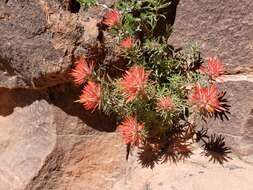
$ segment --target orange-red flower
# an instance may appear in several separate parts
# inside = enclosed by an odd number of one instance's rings
[[[121,41],[120,46],[127,49],[131,48],[133,45],[133,41],[132,37],[127,37],[127,38]]]
[[[158,100],[156,106],[156,110],[159,111],[170,111],[172,109],[173,105],[173,99],[172,101],[171,97],[167,96],[159,99]]]
[[[83,105],[86,110],[92,110],[92,112],[98,107],[100,106],[101,100],[101,87],[100,85],[95,83],[91,81],[89,81],[87,85],[86,85],[82,91],[82,93],[80,97],[80,101]]]
[[[224,69],[224,65],[221,61],[214,57],[210,57],[208,58],[208,62],[207,66],[202,66],[200,69],[201,72],[206,74],[210,76],[213,79],[215,79],[221,75],[224,74],[225,68]]]
[[[88,63],[84,58],[80,58],[76,65],[75,66],[72,70],[70,74],[73,78],[76,85],[80,85],[84,83],[85,79],[87,79],[90,75],[91,77],[94,68],[94,64],[92,63]]]
[[[139,146],[143,139],[142,136],[141,132],[144,128],[144,123],[140,124],[137,121],[135,117],[129,116],[131,117],[127,117],[118,127],[119,127],[119,131],[126,145],[127,144],[131,144],[135,146]]]
[[[123,75],[123,79],[119,84],[122,89],[122,91],[127,97],[127,102],[134,100],[139,94],[144,95],[145,95],[145,86],[148,80],[148,75],[149,77],[150,72],[146,72],[145,74],[144,67],[142,66],[133,66],[129,69],[130,70],[125,72],[127,73]]]
[[[110,27],[119,23],[120,21],[120,13],[116,10],[110,10],[106,12],[103,18],[102,23],[107,26]]]
[[[203,111],[205,110],[212,113],[213,112],[224,112],[225,110],[225,108],[223,108],[219,100],[219,96],[217,86],[215,85],[213,85],[209,87],[204,87],[199,84],[197,84],[194,89],[192,93],[189,98],[190,102],[198,107],[199,110]]]

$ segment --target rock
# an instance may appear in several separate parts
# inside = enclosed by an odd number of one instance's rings
[[[221,85],[224,90],[225,88],[227,92],[226,96],[229,102],[229,105],[231,105],[231,110],[230,108],[231,115],[228,115],[230,119],[229,121],[225,120],[223,121],[210,119],[208,125],[210,131],[219,133],[225,136],[227,144],[232,148],[234,153],[241,158],[247,161],[251,161],[253,164],[253,130],[252,114],[253,108],[253,83],[245,81],[230,81],[225,83]]]
[[[204,56],[217,56],[223,60],[226,66],[227,72],[229,74],[252,72],[253,70],[253,40],[252,36],[253,30],[253,5],[251,0],[242,0],[244,1],[236,0],[225,1],[215,0],[201,0],[197,1],[193,0],[181,0],[178,6],[177,11],[175,24],[173,27],[174,29],[169,42],[180,47],[190,43],[197,43],[201,48],[201,52],[203,52]]]
[[[98,32],[97,23],[101,20],[105,9],[102,5],[86,10],[81,10],[80,7],[73,11],[70,6],[72,1],[45,0],[33,1],[20,1],[10,0],[0,2],[0,81],[0,87],[13,88],[42,88],[64,83],[69,80],[68,73],[69,69],[73,62],[73,58],[80,54],[80,50],[84,50],[89,46],[97,42]]]
[[[1,103],[0,101],[0,114],[6,117],[0,116],[0,152],[1,150],[0,159],[0,190],[18,190],[25,189],[25,187],[32,179],[32,178],[38,174],[47,157],[54,149],[56,141],[56,130],[51,107],[47,101],[46,102],[47,97],[45,93],[38,92],[30,95],[29,91],[27,92],[18,90],[16,91],[1,91],[0,94]]]
[[[65,85],[51,88],[47,90],[25,90],[19,89],[13,90],[1,89],[0,94],[1,101],[0,110],[0,132],[1,136],[0,147],[2,151],[0,169],[0,183],[5,190],[46,190],[51,189],[60,190],[64,189],[75,190],[83,189],[96,190],[115,190],[122,189],[126,190],[153,189],[172,189],[189,190],[194,189],[209,190],[209,186],[204,184],[210,184],[217,189],[227,190],[240,188],[244,190],[250,190],[253,170],[252,165],[245,163],[232,155],[233,159],[222,167],[208,162],[206,158],[202,158],[199,153],[199,149],[195,150],[195,155],[189,160],[183,163],[157,165],[153,170],[142,168],[137,161],[136,154],[131,155],[129,161],[125,161],[125,147],[115,129],[115,124],[113,120],[109,120],[99,113],[90,114],[82,109],[81,105],[73,102],[78,95],[79,88]],[[249,145],[243,149],[250,154],[250,137],[252,113],[250,103],[252,103],[251,95],[252,83],[246,82],[225,82],[224,86],[228,90],[228,97],[233,106],[231,112],[231,121],[222,123],[211,123],[210,128],[229,137],[235,137],[228,142],[234,147],[234,152],[238,155],[244,155],[240,150],[241,145]],[[249,96],[242,101],[235,98],[247,92]],[[240,109],[244,101],[247,101],[249,106],[244,109]],[[237,116],[239,108],[242,112]],[[239,122],[237,118],[241,118]]]
[[[209,0],[205,1],[181,0],[178,6],[173,32],[169,40],[170,43],[180,47],[190,43],[198,43],[204,56],[217,56],[222,59],[226,67],[226,76],[224,76],[225,83],[220,85],[228,91],[227,96],[231,109],[230,121],[220,122],[222,121],[210,121],[209,127],[211,132],[217,132],[225,135],[228,145],[232,147],[234,152],[240,157],[252,161],[253,151],[252,152],[253,139],[251,126],[253,126],[251,113],[253,109],[253,94],[252,90],[253,86],[252,74],[253,70],[253,54],[252,47],[253,41],[252,37],[253,29],[253,12],[252,14],[253,5],[250,0],[238,1],[239,0],[227,1]]]
[[[196,149],[194,154],[190,160],[180,163],[176,164],[171,164],[159,165],[152,170],[148,169],[142,168],[133,160],[128,165],[125,170],[125,174],[118,178],[118,179],[110,190],[118,190],[122,189],[127,190],[140,190],[144,189],[167,190],[210,190],[214,189],[221,190],[251,190],[251,181],[253,170],[252,165],[247,164],[241,161],[236,158],[232,161],[224,165],[224,167],[218,165],[214,165],[210,164],[207,160],[199,155],[200,154],[199,149]]]

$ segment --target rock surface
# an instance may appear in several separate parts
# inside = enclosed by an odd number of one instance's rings
[[[207,0],[208,1],[181,0],[178,7],[173,33],[169,41],[173,44],[179,47],[192,42],[197,42],[205,56],[217,56],[222,59],[226,67],[226,75],[224,78],[225,83],[220,85],[227,90],[227,98],[230,102],[231,106],[231,110],[230,121],[220,122],[222,121],[211,121],[209,125],[211,130],[225,135],[228,143],[239,156],[243,157],[248,161],[253,161],[253,152],[252,145],[253,141],[252,130],[253,124],[252,120],[253,100],[253,82],[252,78],[253,68],[253,40],[252,36],[253,30],[253,12],[252,14],[253,5],[251,1],[244,0],[244,1],[233,0],[229,1]]]
[[[101,5],[87,10],[83,10],[78,7],[73,5],[74,0],[66,0],[62,1],[56,0],[41,0],[23,1],[10,0],[6,1],[0,1],[0,82],[0,87],[13,88],[41,88],[63,83],[69,80],[67,73],[75,57],[81,51],[85,51],[85,47],[97,41],[98,33],[97,23],[101,20],[105,8]],[[108,1],[107,6],[111,5],[113,1]]]
[[[91,114],[87,112],[78,104],[73,103],[78,96],[79,89],[68,84],[60,85],[68,80],[67,72],[73,62],[73,58],[81,52],[85,52],[90,43],[97,42],[98,29],[96,25],[101,19],[105,7],[100,5],[87,10],[80,9],[70,0],[26,0],[20,1],[14,0],[0,1],[0,138],[0,190],[134,190],[209,190],[213,189],[222,190],[251,190],[253,173],[253,75],[253,59],[252,48],[253,20],[251,0],[232,0],[226,1],[210,0],[204,1],[180,0],[173,34],[170,42],[179,46],[189,41],[198,41],[205,55],[219,55],[226,64],[228,72],[221,87],[227,89],[227,96],[232,107],[229,122],[211,121],[210,126],[211,130],[225,135],[228,143],[233,149],[233,160],[227,163],[223,167],[209,163],[206,159],[199,156],[199,148],[195,148],[195,155],[188,161],[177,165],[169,164],[160,165],[152,170],[141,168],[136,159],[135,155],[131,156],[129,162],[125,161],[125,148],[115,129],[115,118],[109,119],[98,113]],[[101,0],[99,2],[110,6],[114,1]],[[45,88],[40,90],[36,88]]]
[[[226,120],[223,122],[219,120],[209,120],[209,127],[210,131],[217,132],[225,136],[226,137],[226,141],[229,146],[233,148],[233,152],[238,155],[242,159],[244,159],[253,163],[253,122],[252,118],[253,106],[253,83],[246,81],[239,81],[235,82],[229,81],[231,82],[226,82],[221,86],[227,90],[227,98],[231,107],[230,111],[232,115],[229,115],[230,120],[228,121]]]
[[[208,163],[206,159],[199,156],[199,149],[195,150],[196,155],[192,156],[191,160],[176,165],[172,164],[161,165],[156,167],[152,170],[140,168],[134,161],[128,164],[125,174],[120,178],[117,181],[111,189],[114,190],[118,190],[122,189],[127,190],[144,190],[148,189],[153,190],[214,190],[212,189],[221,190],[251,190],[252,186],[251,185],[252,173],[253,169],[252,165],[247,164],[235,158],[234,160],[229,163],[224,165],[224,167]]]
[[[215,0],[201,0],[197,1],[193,0],[181,0],[177,9],[176,22],[175,20],[174,30],[170,42],[179,46],[183,46],[188,43],[197,43],[201,48],[205,56],[218,56],[224,61],[227,70],[227,74],[246,73],[253,72],[253,40],[252,36],[253,30],[253,5],[251,0],[229,0],[225,1]]]
[[[72,103],[78,92],[75,88],[66,86],[55,87],[46,91],[24,90],[2,90],[0,94],[5,101],[1,101],[1,115],[0,119],[1,133],[0,145],[2,152],[0,156],[1,162],[0,166],[1,172],[0,178],[1,190],[36,190],[40,189],[45,190],[51,189],[62,190],[81,190],[85,189],[94,190],[118,190],[122,189],[126,190],[157,189],[176,190],[192,189],[207,190],[213,188],[225,190],[235,190],[239,187],[243,190],[250,190],[253,166],[245,161],[245,156],[250,162],[252,143],[251,138],[252,130],[250,122],[252,121],[251,111],[248,107],[239,116],[237,110],[245,102],[236,98],[245,91],[252,93],[245,86],[250,85],[246,82],[225,82],[225,86],[229,89],[228,95],[234,108],[231,111],[231,121],[223,123],[213,123],[210,128],[221,133],[230,138],[230,144],[234,150],[233,160],[225,164],[224,167],[207,162],[206,158],[201,157],[198,148],[195,149],[195,155],[188,161],[177,165],[171,164],[166,164],[158,166],[153,170],[141,168],[136,159],[135,155],[131,156],[129,162],[125,161],[125,147],[115,130],[113,120],[107,120],[100,114],[91,115],[83,110],[80,105]],[[251,95],[246,100],[251,103]],[[243,157],[244,161],[238,159]],[[212,187],[206,185],[211,183]]]
[[[34,94],[27,92],[16,90],[18,91],[5,91],[0,93],[0,99],[1,115],[5,115],[5,117],[0,116],[0,163],[1,161],[0,170],[0,190],[14,190],[24,189],[25,185],[29,183],[32,179],[39,172],[47,157],[54,149],[56,141],[56,130],[51,107],[46,100],[47,98],[46,94],[38,92]]]

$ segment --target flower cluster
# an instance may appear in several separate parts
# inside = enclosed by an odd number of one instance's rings
[[[101,102],[101,89],[100,84],[96,84],[96,83],[92,81],[92,77],[94,69],[94,65],[92,62],[88,63],[86,59],[82,57],[81,57],[75,66],[72,70],[70,74],[73,78],[75,84],[78,85],[86,84],[83,89],[80,98],[79,102],[83,104],[84,108],[87,110],[92,110],[92,112],[98,107],[100,106]]]
[[[221,106],[221,102],[219,100],[218,90],[216,85],[212,85],[209,87],[205,87],[201,86],[198,82],[196,85],[189,98],[192,103],[197,106],[197,108],[201,111],[205,111],[213,113],[214,112],[224,112],[225,110],[226,109]]]
[[[219,77],[220,75],[224,74],[224,70],[225,71],[223,63],[221,61],[214,57],[209,57],[208,60],[207,66],[201,66],[200,71],[203,73],[208,75],[211,79],[215,79]]]
[[[209,156],[215,154],[208,154],[206,150],[217,148],[220,144],[225,155],[230,151],[221,143],[216,143],[216,140],[224,140],[220,138],[204,139],[208,138],[207,134],[198,132],[195,124],[192,120],[202,119],[206,121],[209,117],[222,118],[230,111],[225,98],[225,92],[220,92],[217,83],[226,70],[223,64],[217,57],[208,57],[207,63],[203,63],[199,50],[194,45],[185,50],[175,51],[167,42],[169,31],[161,30],[160,26],[166,28],[170,26],[161,26],[160,22],[166,17],[166,11],[170,4],[167,0],[154,1],[150,4],[148,0],[136,1],[130,1],[119,1],[113,8],[108,10],[101,21],[101,32],[112,38],[113,45],[102,44],[97,52],[104,52],[110,55],[104,59],[97,59],[95,64],[91,61],[95,56],[79,59],[70,73],[76,85],[84,85],[78,101],[83,104],[84,108],[92,112],[99,110],[110,116],[111,113],[116,114],[119,121],[117,129],[122,137],[124,143],[131,147],[136,147],[139,151],[139,158],[143,166],[153,167],[155,163],[170,161],[176,162],[181,159],[186,159],[192,154],[190,145],[200,140],[216,144],[210,148],[204,148],[205,154]],[[108,62],[108,58],[113,56],[116,62]],[[220,157],[215,156],[221,160],[226,161]]]
[[[145,72],[144,67],[140,66],[132,66],[123,76],[123,80],[119,82],[119,85],[122,89],[122,93],[127,95],[127,102],[133,101],[139,94],[143,96],[141,97],[145,96],[145,85],[147,84],[148,78],[150,72]]]
[[[141,143],[143,139],[142,135],[141,133],[144,128],[144,124],[139,124],[135,118],[131,116],[126,118],[125,119],[118,127],[123,139],[126,145],[127,144],[131,144],[135,146],[139,146]]]

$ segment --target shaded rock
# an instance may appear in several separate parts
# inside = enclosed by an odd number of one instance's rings
[[[68,72],[74,58],[79,54],[85,52],[86,47],[97,42],[98,32],[97,24],[101,19],[104,12],[105,8],[101,5],[85,10],[81,10],[77,13],[72,11],[69,7],[72,1],[43,0],[35,1],[20,1],[11,0],[0,2],[0,73],[1,87],[12,88],[39,88],[53,86],[68,81]]]
[[[170,39],[170,43],[180,46],[184,46],[188,43],[198,43],[205,56],[218,56],[223,60],[226,65],[227,73],[232,74],[236,73],[249,72],[253,72],[253,40],[252,36],[253,30],[253,5],[251,0],[231,0],[227,1],[213,0],[201,0],[197,1],[193,0],[181,0],[178,6],[174,30]]]

